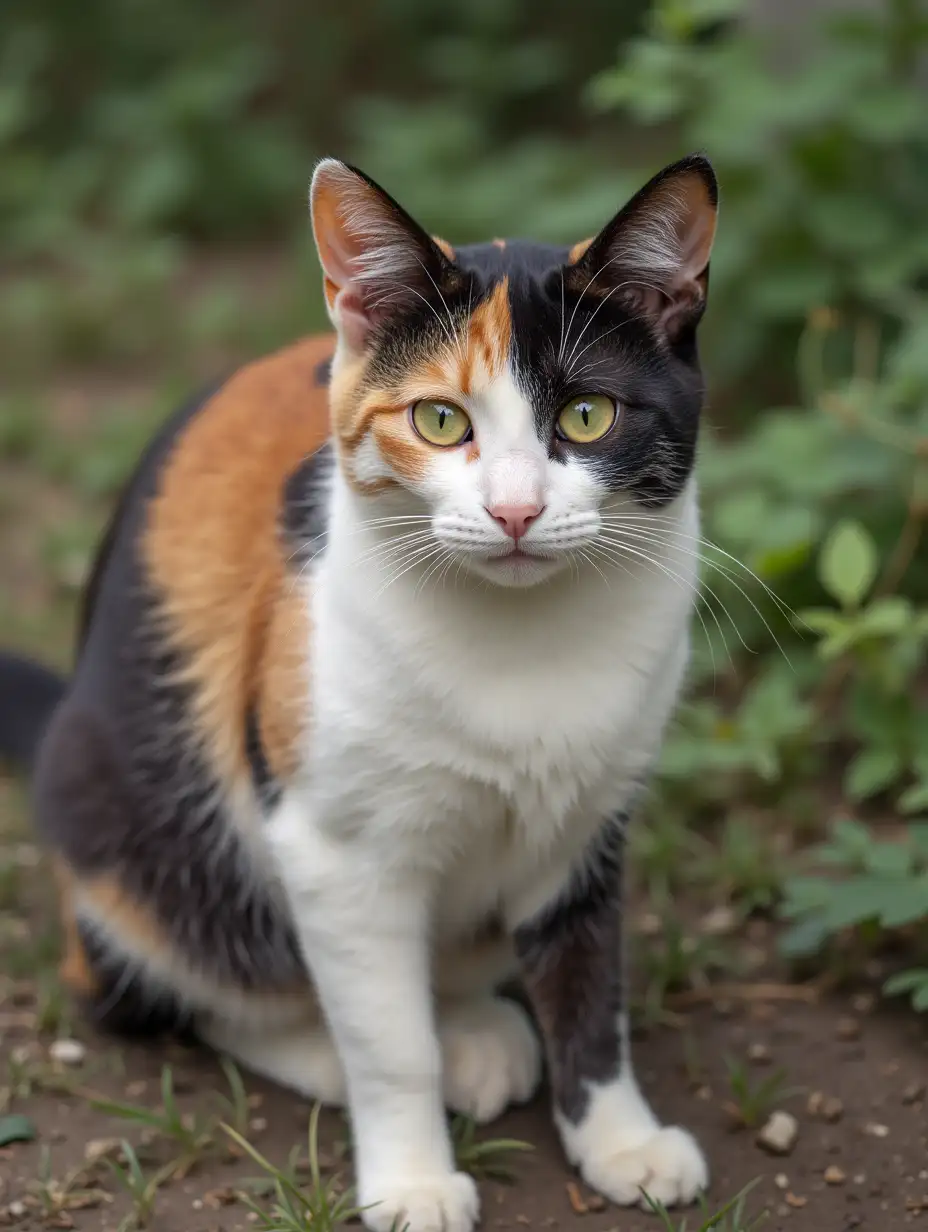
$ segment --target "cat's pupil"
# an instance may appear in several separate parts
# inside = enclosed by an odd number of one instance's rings
[[[589,427],[589,407],[585,404],[581,404],[581,415],[585,426]]]
[[[438,416],[439,422],[439,430],[443,430],[444,424],[447,417],[447,411],[443,408],[439,408],[439,412]]]

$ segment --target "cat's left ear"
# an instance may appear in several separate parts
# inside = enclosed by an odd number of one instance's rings
[[[693,154],[667,167],[648,182],[593,240],[574,247],[568,267],[575,290],[617,295],[633,310],[648,318],[671,342],[697,323],[706,303],[709,260],[716,227],[718,193],[716,177],[707,158]]]
[[[403,306],[416,306],[456,269],[444,250],[381,188],[361,172],[336,159],[325,159],[317,165],[309,192],[314,235],[324,275],[324,290],[330,316],[348,350],[361,353],[376,328]]]

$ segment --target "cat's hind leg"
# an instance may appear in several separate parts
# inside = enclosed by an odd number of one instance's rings
[[[495,1119],[511,1104],[527,1102],[536,1091],[541,1075],[541,1050],[538,1037],[525,1011],[511,999],[488,995],[442,1006],[439,1012],[439,1036],[441,1041],[444,1100],[449,1108],[482,1123]]]
[[[346,1100],[343,1070],[330,1036],[323,1022],[311,1023],[305,1021],[280,1025],[244,1026],[239,1021],[211,1016],[197,1023],[197,1032],[200,1039],[216,1051],[229,1057],[251,1072],[269,1079],[314,1101],[332,1105],[343,1105]]]

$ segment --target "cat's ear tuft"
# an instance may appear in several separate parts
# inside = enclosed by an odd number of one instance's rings
[[[632,309],[649,318],[658,330],[672,341],[698,322],[706,303],[709,261],[716,228],[718,193],[716,177],[707,158],[693,154],[669,166],[649,181],[594,239],[575,246],[571,253],[571,268],[593,288],[622,296]]]
[[[330,317],[349,351],[363,351],[374,329],[403,307],[415,304],[446,277],[451,263],[442,248],[382,189],[361,172],[336,159],[325,159],[316,166],[309,195],[314,236],[324,275],[324,289]]]

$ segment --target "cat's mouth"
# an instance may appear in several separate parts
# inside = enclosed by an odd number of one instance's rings
[[[508,551],[494,554],[486,558],[489,565],[501,571],[513,571],[529,573],[534,569],[549,568],[554,558],[549,554],[519,546],[515,546]]]

